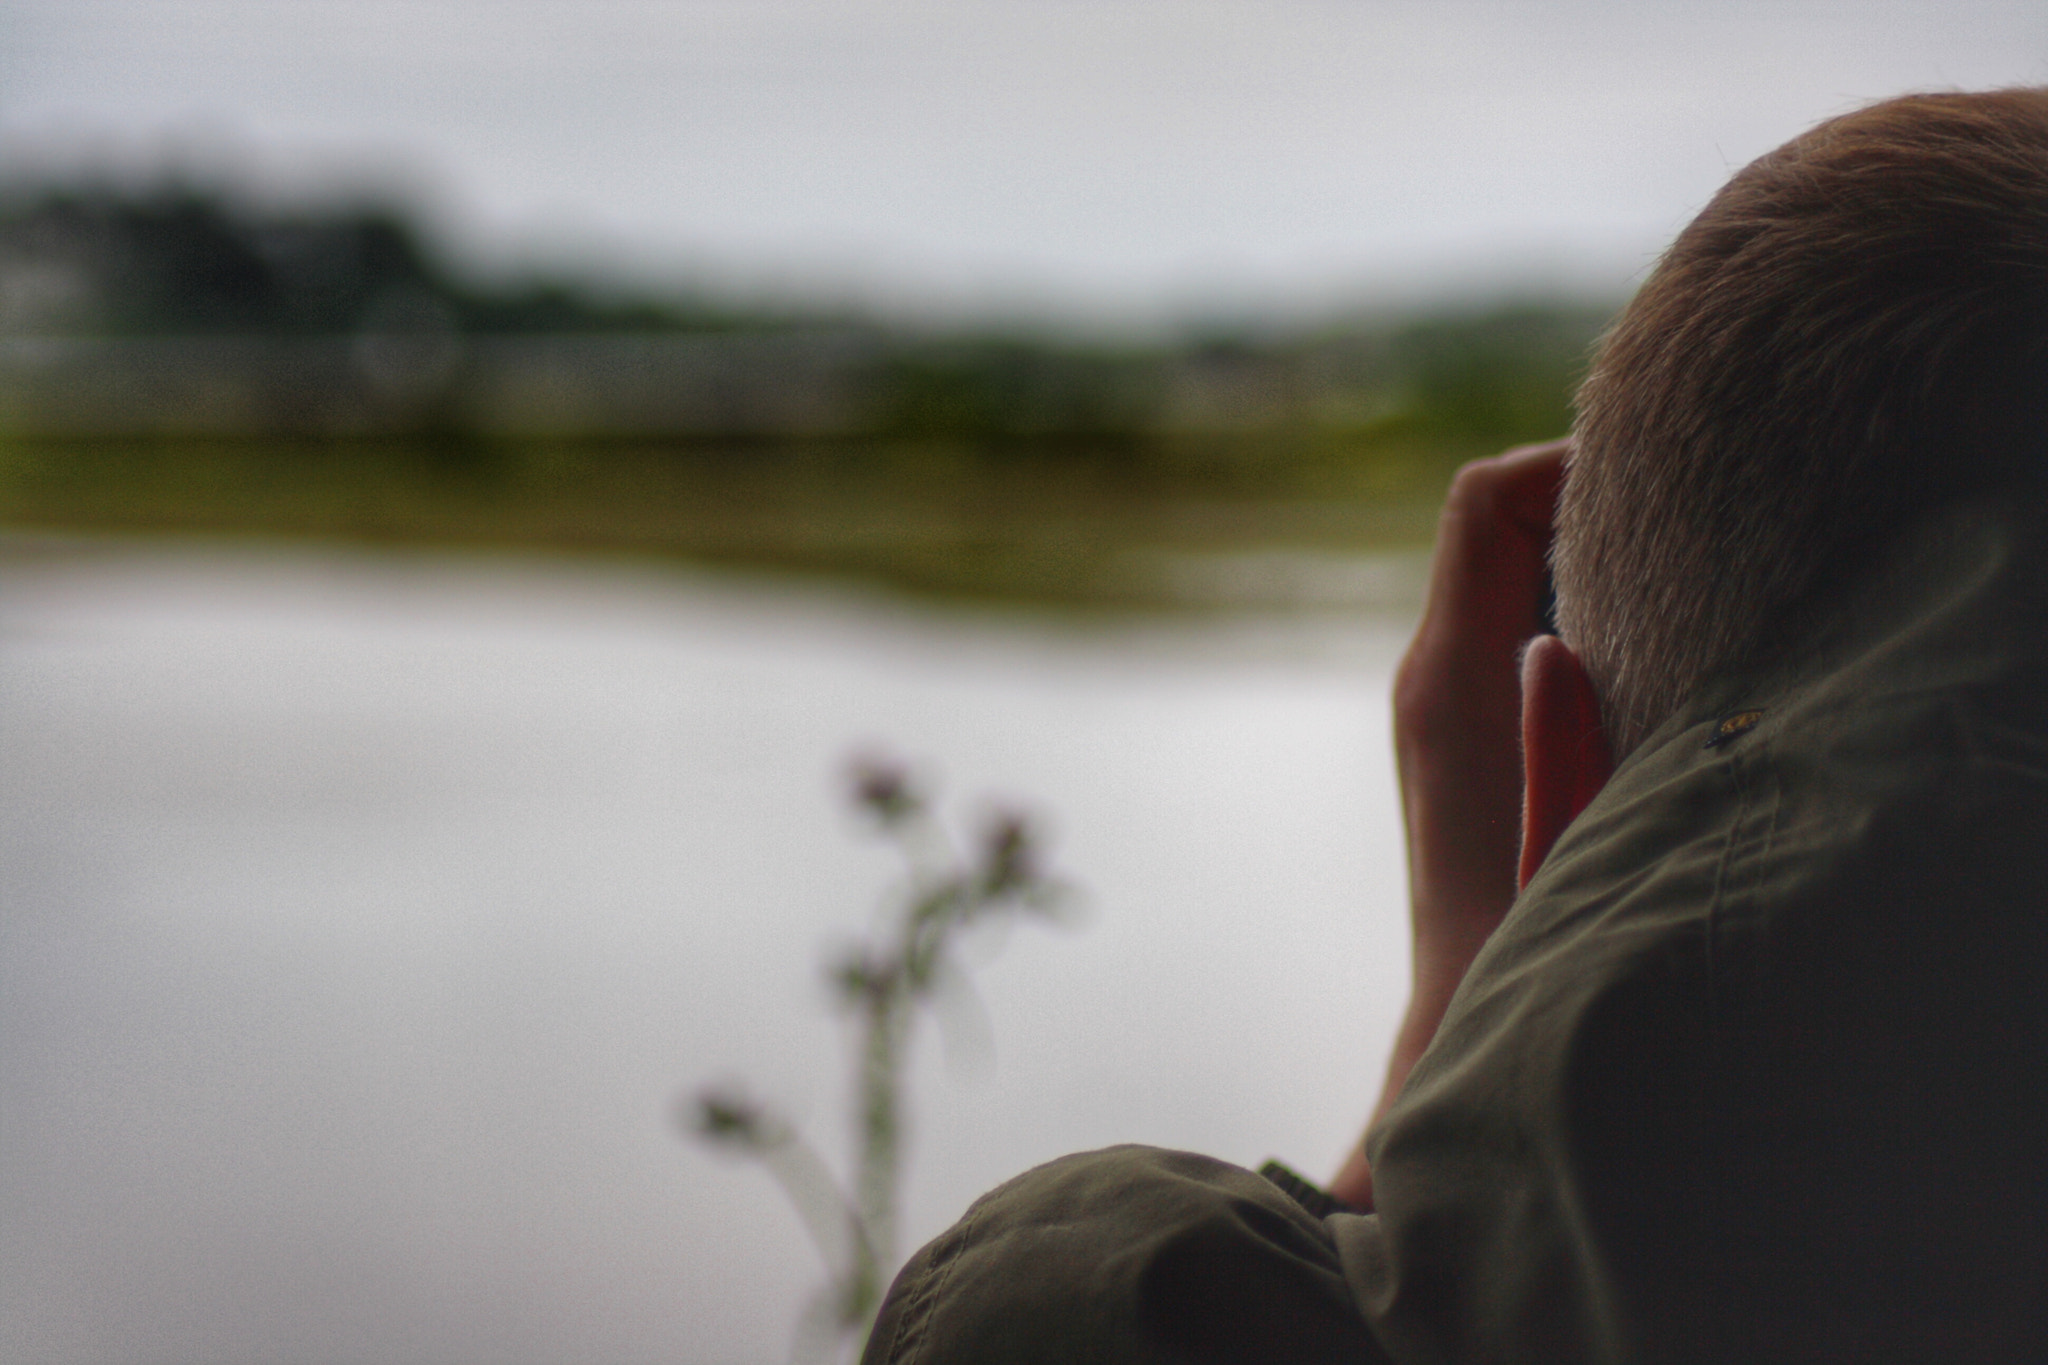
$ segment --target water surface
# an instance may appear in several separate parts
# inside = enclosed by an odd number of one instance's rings
[[[842,1153],[842,1049],[815,970],[821,951],[867,924],[894,866],[844,809],[837,783],[850,750],[884,746],[916,760],[968,825],[991,799],[1025,803],[1053,830],[1055,863],[1088,890],[1078,926],[1022,928],[976,953],[992,1048],[920,1035],[907,1237],[922,1241],[1004,1175],[1069,1150],[1134,1139],[1328,1171],[1368,1108],[1407,970],[1385,697],[1402,623],[1351,611],[1142,624],[943,616],[862,596],[641,568],[14,541],[0,567],[0,1052],[0,1355],[35,1362],[764,1362],[782,1359],[819,1267],[764,1174],[683,1142],[670,1119],[676,1097],[708,1078],[739,1075],[795,1112],[822,1147]]]

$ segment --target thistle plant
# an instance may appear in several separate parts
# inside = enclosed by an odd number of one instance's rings
[[[965,854],[959,851],[902,764],[871,758],[853,763],[849,795],[855,807],[899,852],[907,875],[874,932],[828,959],[826,977],[834,999],[852,1022],[856,1037],[850,1180],[843,1184],[820,1153],[783,1116],[730,1083],[700,1091],[686,1107],[686,1126],[699,1138],[757,1159],[780,1185],[816,1244],[828,1271],[829,1283],[807,1312],[798,1337],[799,1356],[864,1338],[897,1261],[896,1233],[903,1177],[906,1063],[917,1015],[943,989],[968,987],[967,969],[954,952],[962,932],[984,922],[1055,913],[1069,898],[1071,888],[1041,867],[1040,838],[1031,823],[1016,811],[996,810]]]

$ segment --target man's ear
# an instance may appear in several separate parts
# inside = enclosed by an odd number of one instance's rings
[[[1560,835],[1604,786],[1614,770],[1610,747],[1601,722],[1597,694],[1581,663],[1560,638],[1547,635],[1534,638],[1524,653],[1521,670],[1523,759],[1525,787],[1519,885],[1526,887]]]

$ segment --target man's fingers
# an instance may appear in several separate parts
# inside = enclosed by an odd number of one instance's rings
[[[1571,448],[1570,437],[1553,441],[1515,448],[1489,462],[1500,484],[1496,492],[1504,516],[1522,529],[1548,543],[1554,519],[1556,501]]]
[[[1455,477],[1440,521],[1425,618],[1451,617],[1465,628],[1490,626],[1488,633],[1517,630],[1536,619],[1556,500],[1570,443],[1568,439],[1514,449],[1501,456],[1468,464]]]
[[[1481,531],[1488,540],[1500,533],[1512,533],[1547,546],[1551,533],[1555,505],[1570,444],[1569,439],[1513,449],[1503,455],[1466,464],[1455,475],[1445,504],[1446,529],[1462,536]]]

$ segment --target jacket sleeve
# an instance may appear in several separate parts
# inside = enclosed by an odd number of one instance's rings
[[[1063,1158],[1020,1176],[979,1200],[956,1226],[919,1252],[897,1277],[869,1339],[863,1365],[1243,1365],[1279,1361],[1300,1365],[1375,1365],[1386,1360],[1346,1281],[1333,1224],[1365,1221],[1347,1213],[1318,1219],[1273,1182],[1250,1171],[1197,1155],[1128,1146]]]

